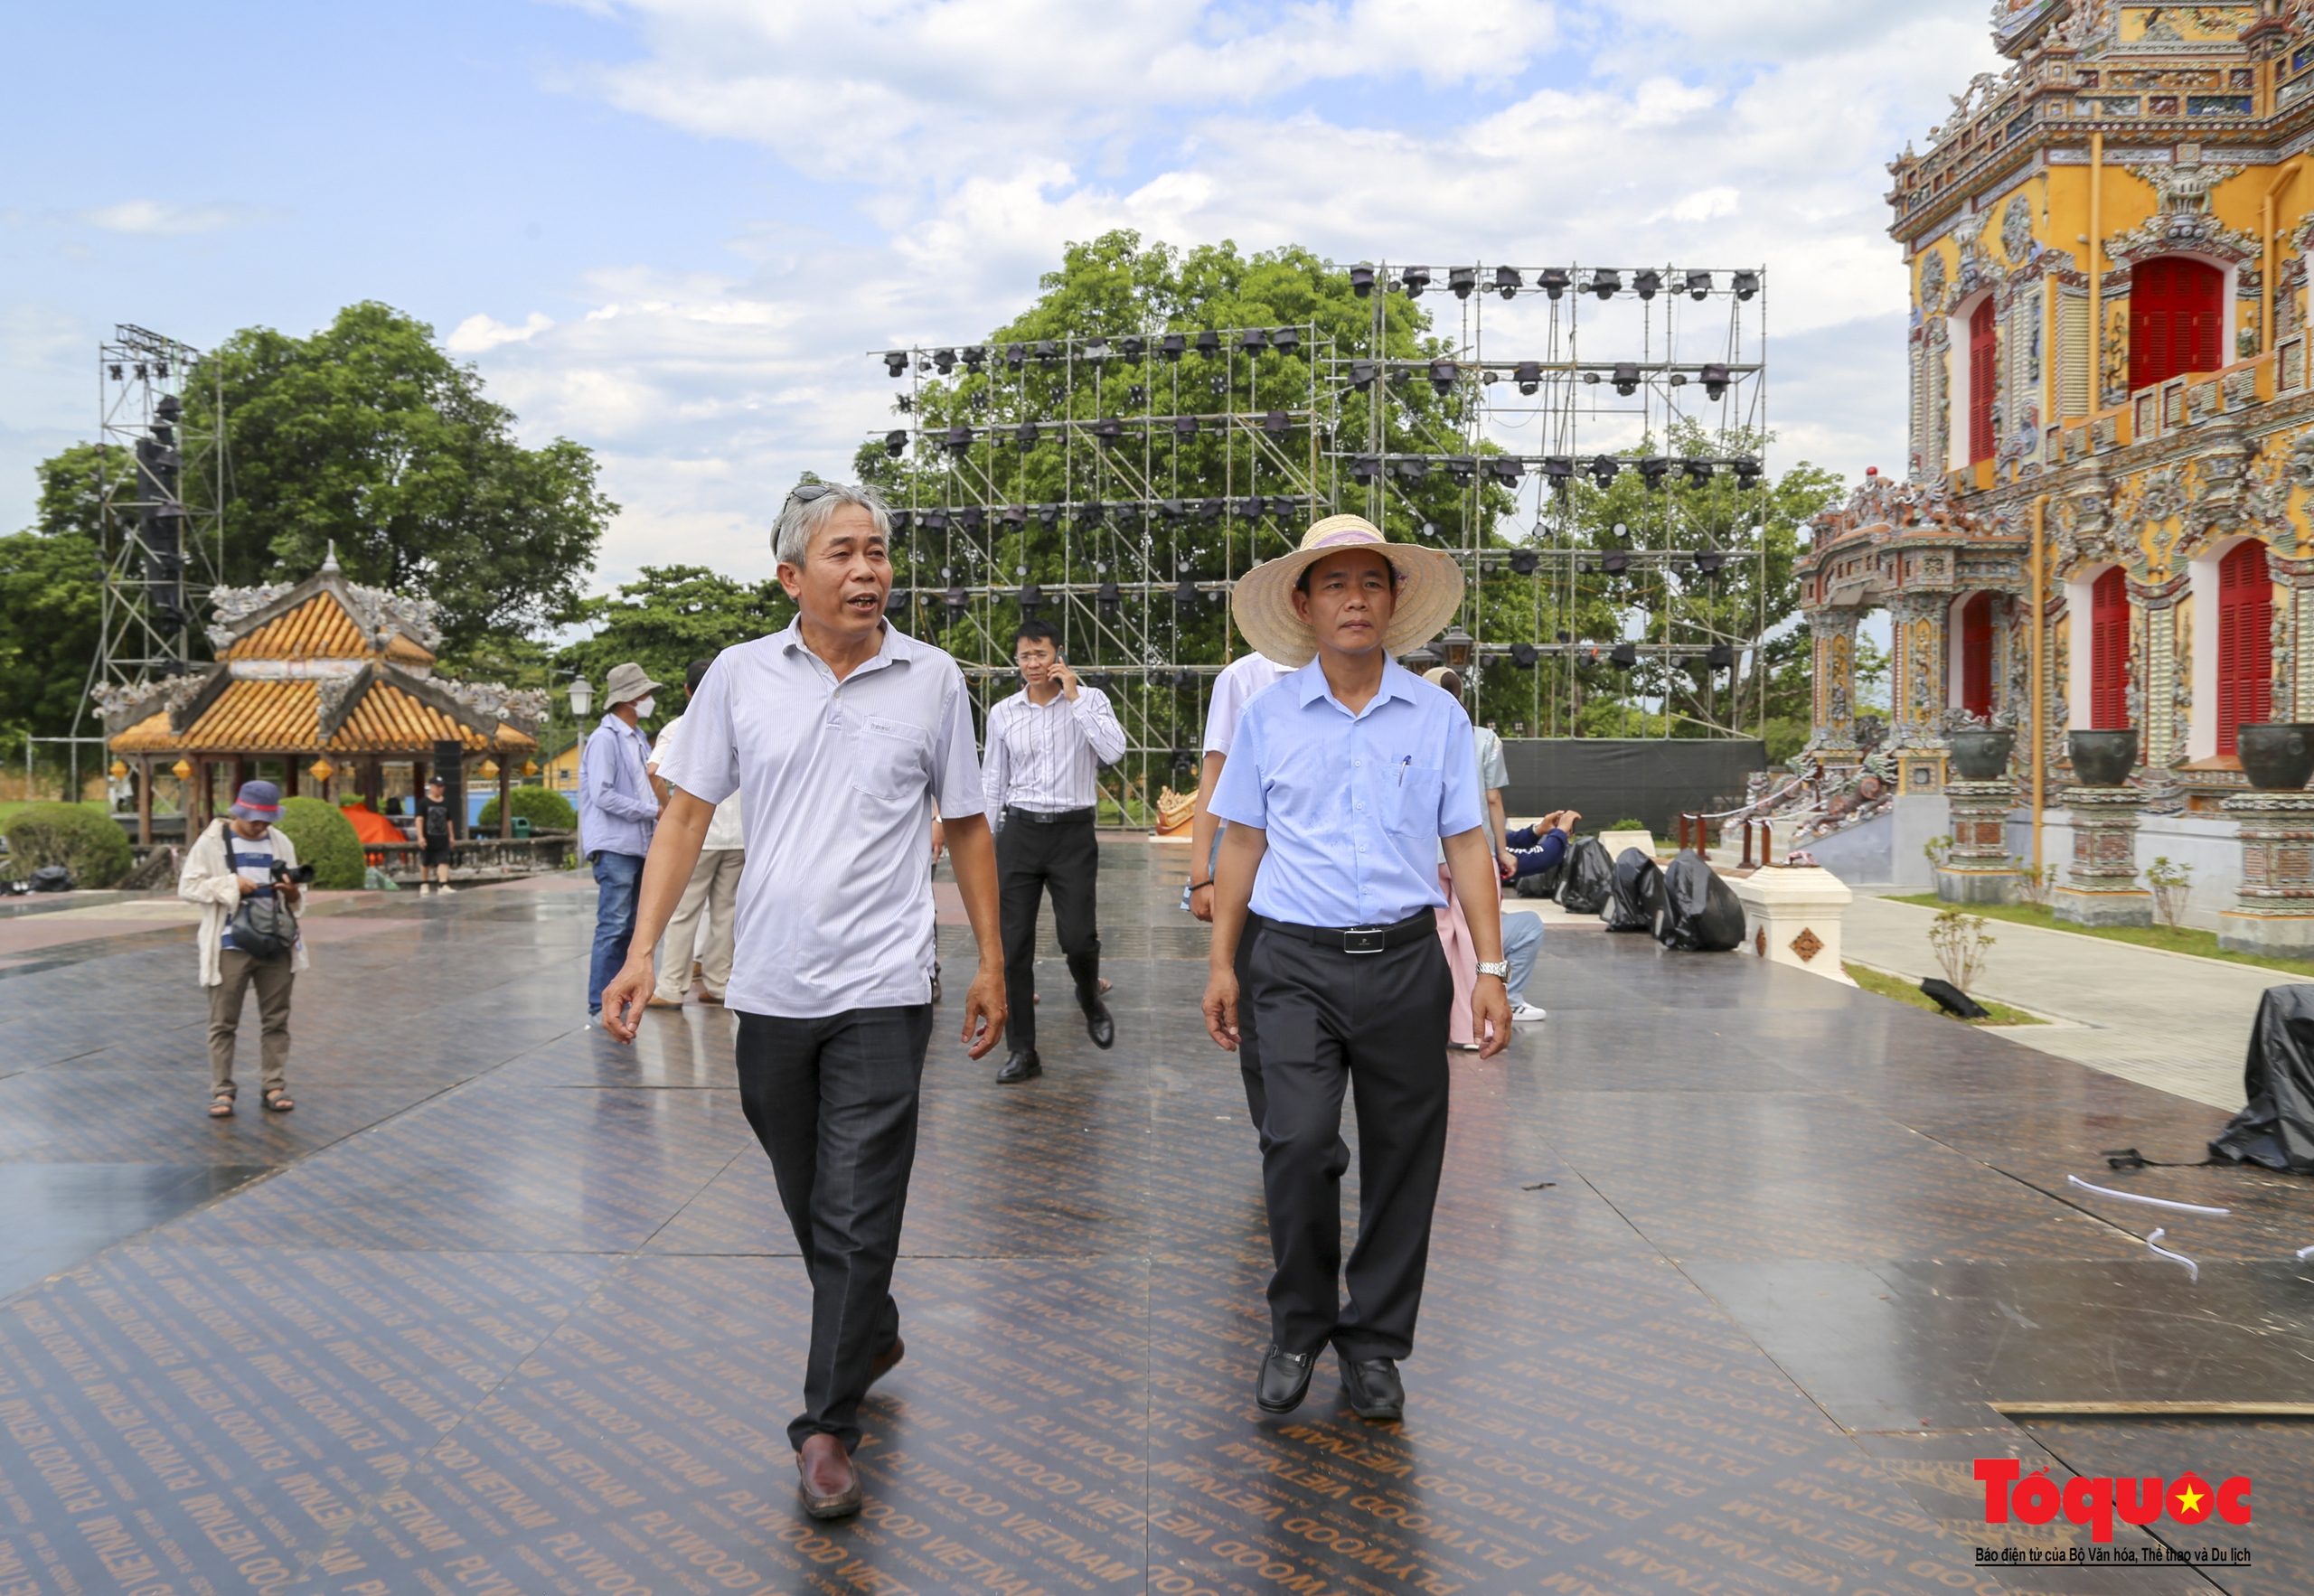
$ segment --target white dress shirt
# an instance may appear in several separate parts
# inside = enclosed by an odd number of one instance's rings
[[[716,805],[702,844],[702,851],[739,850],[745,846],[741,796],[736,791]],[[646,772],[664,777],[661,767],[667,763],[675,746],[678,730],[684,723],[686,715],[677,715],[663,728],[655,741]]]
[[[1279,664],[1258,653],[1250,653],[1229,663],[1215,679],[1208,709],[1202,752],[1228,755],[1240,714],[1248,702],[1293,672],[1293,668]]]
[[[994,704],[987,714],[983,782],[988,811],[998,815],[1006,807],[1045,812],[1058,812],[1095,807],[1100,796],[1096,780],[1098,766],[1123,758],[1126,746],[1125,733],[1103,691],[1082,686],[1074,700],[1058,692],[1049,704],[1038,706],[1024,690]]]
[[[682,735],[659,772],[669,783],[710,803],[740,793],[747,841],[735,914],[736,950],[726,1003],[740,1012],[810,1019],[861,1009],[929,1003],[936,941],[928,841],[935,802],[950,820],[983,812],[982,787],[966,683],[951,655],[886,624],[879,652],[840,682],[792,624],[776,634],[723,650],[691,700]]]

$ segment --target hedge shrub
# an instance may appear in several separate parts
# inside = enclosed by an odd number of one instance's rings
[[[577,829],[577,816],[571,803],[561,794],[543,785],[520,785],[511,789],[513,816],[529,820],[533,831],[571,831]],[[495,834],[500,820],[499,797],[494,793],[481,809],[475,828],[478,834]]]
[[[336,806],[315,797],[293,797],[283,800],[281,819],[275,823],[290,837],[300,864],[314,866],[313,887],[323,889],[361,889],[364,883],[364,859],[359,839],[353,826]]]
[[[61,863],[71,870],[74,887],[100,889],[113,887],[130,870],[132,850],[123,828],[109,816],[80,804],[47,802],[29,803],[15,812],[2,827],[10,849],[9,872],[20,880],[42,867]]]

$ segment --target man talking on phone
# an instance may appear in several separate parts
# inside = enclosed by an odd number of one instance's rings
[[[1015,656],[1025,687],[991,708],[986,717],[983,780],[988,809],[999,824],[996,845],[1011,1053],[995,1078],[1002,1084],[1023,1083],[1043,1074],[1036,1043],[1034,968],[1037,924],[1041,897],[1050,891],[1058,935],[1093,1043],[1105,1050],[1115,1044],[1115,1022],[1102,997],[1096,914],[1098,767],[1122,758],[1126,735],[1103,691],[1083,685],[1060,653],[1058,633],[1050,623],[1028,618],[1016,630]]]

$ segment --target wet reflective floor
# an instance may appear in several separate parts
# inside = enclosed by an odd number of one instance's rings
[[[1052,949],[1040,1083],[998,1088],[941,1021],[897,1289],[909,1353],[865,1410],[867,1511],[833,1526],[801,1516],[784,1430],[797,1404],[808,1300],[767,1168],[737,1107],[728,1013],[658,1010],[632,1050],[582,1025],[591,888],[564,878],[436,899],[358,897],[326,906],[293,1016],[295,1114],[205,1120],[204,1006],[181,930],[42,944],[0,980],[0,1591],[1036,1592],[2302,1591],[2314,1588],[2314,1441],[2290,1404],[2314,1404],[2314,1215],[2298,1181],[2230,1169],[2104,1170],[2103,1149],[2194,1159],[2222,1113],[1798,972],[1555,927],[1529,995],[1552,1013],[1498,1060],[1453,1054],[1453,1124],[1405,1423],[1359,1422],[1323,1361],[1303,1411],[1271,1420],[1249,1401],[1265,1328],[1259,1169],[1235,1069],[1197,1021],[1203,933],[1177,910],[1180,851],[1105,842],[1102,919],[1120,1042],[1105,1054],[1082,1038]],[[1984,1524],[1978,1458],[2049,1475],[2253,1478],[2253,1524],[2118,1526],[2109,1544],[2068,1522]],[[1979,1560],[2202,1549],[2243,1550],[2248,1567],[2046,1567]],[[2070,1188],[2067,1177],[2234,1211],[2185,1217]],[[942,928],[948,991],[969,978],[969,938]],[[2155,1225],[2199,1275],[2145,1246]]]

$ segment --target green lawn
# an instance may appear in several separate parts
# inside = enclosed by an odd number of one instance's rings
[[[1948,1012],[1911,982],[1853,962],[1844,962],[1843,969],[1863,990],[1942,1015]],[[1989,1018],[1981,1020],[1963,1020],[1960,1022],[1980,1027],[1994,1026],[2044,1024],[2047,1022],[2023,1011],[1980,997],[1976,1000],[1989,1011]]]
[[[1890,900],[1937,909],[1958,906],[1989,919],[1996,919],[2239,964],[2265,968],[2304,977],[2314,973],[2314,962],[2240,953],[2220,948],[2215,933],[2185,927],[2085,927],[2057,920],[2051,908],[2028,905],[1947,905],[1931,894],[1894,897]]]

